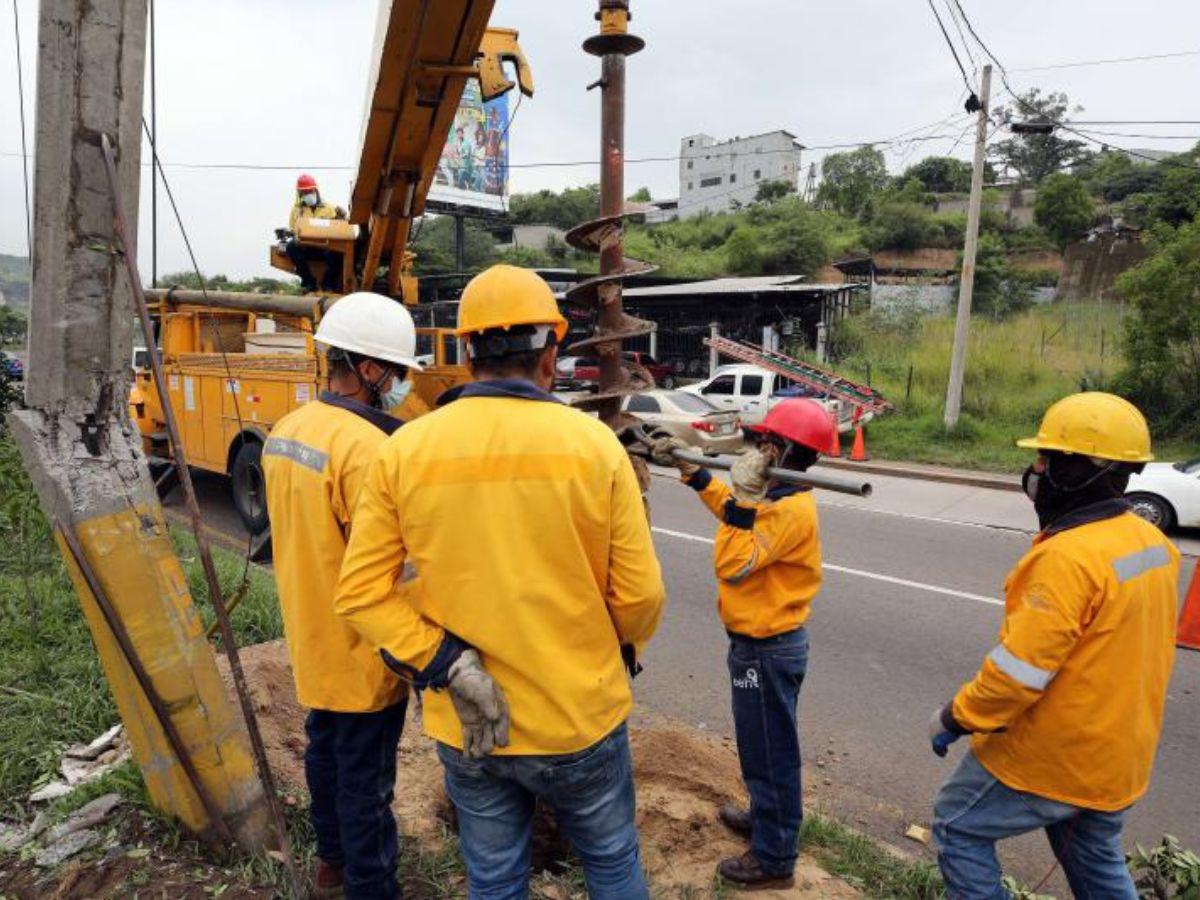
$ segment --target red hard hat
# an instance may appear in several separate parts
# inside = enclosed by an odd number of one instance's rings
[[[317,183],[314,177],[306,173],[300,175],[297,180],[296,186],[297,192],[302,192],[319,189]]]
[[[832,444],[834,427],[830,412],[817,400],[808,398],[793,398],[782,400],[769,410],[762,423],[751,427],[752,431],[762,434],[773,434],[819,452],[826,452]]]

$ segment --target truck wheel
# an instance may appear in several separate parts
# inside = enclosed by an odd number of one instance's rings
[[[1157,527],[1164,532],[1171,530],[1175,523],[1175,512],[1171,505],[1164,499],[1155,494],[1139,492],[1131,492],[1124,498],[1130,503],[1133,512]]]
[[[231,483],[233,503],[247,530],[252,534],[259,534],[268,527],[268,516],[264,477],[261,466],[262,444],[256,441],[245,441],[237,452],[231,471]]]
[[[661,385],[662,389],[673,390],[676,386],[676,382],[673,374],[666,374],[662,380]]]

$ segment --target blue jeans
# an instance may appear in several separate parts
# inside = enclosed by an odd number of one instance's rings
[[[624,723],[606,737],[585,750],[569,755],[489,756],[482,759],[468,759],[455,749],[439,743],[438,752],[444,767],[447,791],[457,810],[460,842],[468,873],[469,897],[487,900],[528,897],[533,811],[536,797],[548,803],[582,863],[590,899],[599,900],[646,900],[649,895],[642,870],[635,821],[635,798],[627,730]]]
[[[728,660],[732,692],[732,707],[741,773],[750,796],[752,829],[751,848],[766,873],[774,875],[792,874],[796,860],[802,816],[801,756],[797,719],[798,697],[807,669],[809,642],[807,630],[803,628],[760,640],[731,633]]]
[[[392,900],[400,895],[395,873],[398,853],[397,828],[391,805],[396,774],[396,756],[407,706],[406,700],[377,712],[355,713],[310,710],[306,722],[308,743],[305,754],[306,778],[311,799],[310,816],[315,831],[318,856],[331,865],[342,867],[347,900]]]
[[[1008,900],[1009,894],[1001,885],[1002,872],[995,851],[995,841],[1044,828],[1075,897],[1091,900],[1135,900],[1138,896],[1125,863],[1121,837],[1126,811],[1104,812],[1089,810],[1009,788],[993,777],[969,751],[935,799],[933,831],[939,848],[938,860],[950,900]]]

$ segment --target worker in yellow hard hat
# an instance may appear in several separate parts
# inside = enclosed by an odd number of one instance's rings
[[[941,757],[960,735],[973,734],[971,747],[936,799],[934,821],[941,870],[951,898],[1007,898],[995,849],[996,840],[1044,828],[1076,897],[1138,897],[1123,858],[1122,829],[1128,808],[1146,792],[1162,724],[1165,699],[1174,656],[1179,552],[1154,526],[1135,515],[1123,497],[1130,476],[1153,458],[1147,423],[1136,407],[1113,394],[1091,392],[1072,395],[1049,407],[1036,436],[1017,443],[1039,453],[1022,480],[1042,526],[1031,548],[1006,579],[1005,617],[999,639],[976,675],[929,722],[933,750]]]
[[[591,898],[647,898],[634,821],[634,790],[625,722],[633,704],[622,649],[631,658],[657,628],[666,595],[634,471],[614,433],[596,419],[560,403],[551,393],[557,347],[568,329],[549,286],[532,271],[497,264],[472,279],[462,294],[457,326],[475,382],[448,391],[437,408],[386,440],[366,479],[337,592],[336,611],[425,695],[423,718],[426,733],[438,742],[473,897],[522,897],[528,891],[532,813],[537,796],[550,805],[583,865]],[[395,581],[412,575],[415,588],[399,600],[392,592]]]
[[[390,805],[395,777],[396,751],[405,716],[407,685],[385,666],[374,647],[334,614],[334,593],[351,526],[351,516],[367,470],[382,442],[402,424],[386,412],[401,405],[409,386],[408,371],[418,368],[414,323],[404,305],[380,295],[355,292],[336,302],[319,322],[314,338],[325,351],[329,390],[277,421],[263,449],[262,462],[272,534],[275,576],[298,701],[307,709],[305,766],[318,859],[314,880],[319,890],[344,890],[347,898],[396,898],[397,831]]]
[[[289,218],[289,235],[282,249],[296,267],[296,272],[300,276],[302,289],[306,291],[316,291],[318,284],[311,268],[311,262],[322,261],[326,263],[324,275],[320,286],[326,291],[338,291],[341,284],[341,256],[317,246],[307,245],[299,241],[296,233],[300,222],[306,219],[347,219],[345,209],[322,200],[316,179],[305,172],[297,178],[295,197]]]

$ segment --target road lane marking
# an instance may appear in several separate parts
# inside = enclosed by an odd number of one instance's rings
[[[966,521],[935,516],[910,513],[874,508],[854,504],[831,502],[823,499],[818,501],[818,506],[839,509],[866,512],[939,524],[1010,532],[1015,534],[1032,536],[1038,532],[1018,526]]]
[[[1005,601],[995,598],[931,584],[829,563],[823,563],[823,570],[861,577],[899,586],[906,587],[996,606],[1003,606]],[[701,536],[654,526],[651,531],[670,537],[710,545],[714,543],[713,539]]]

